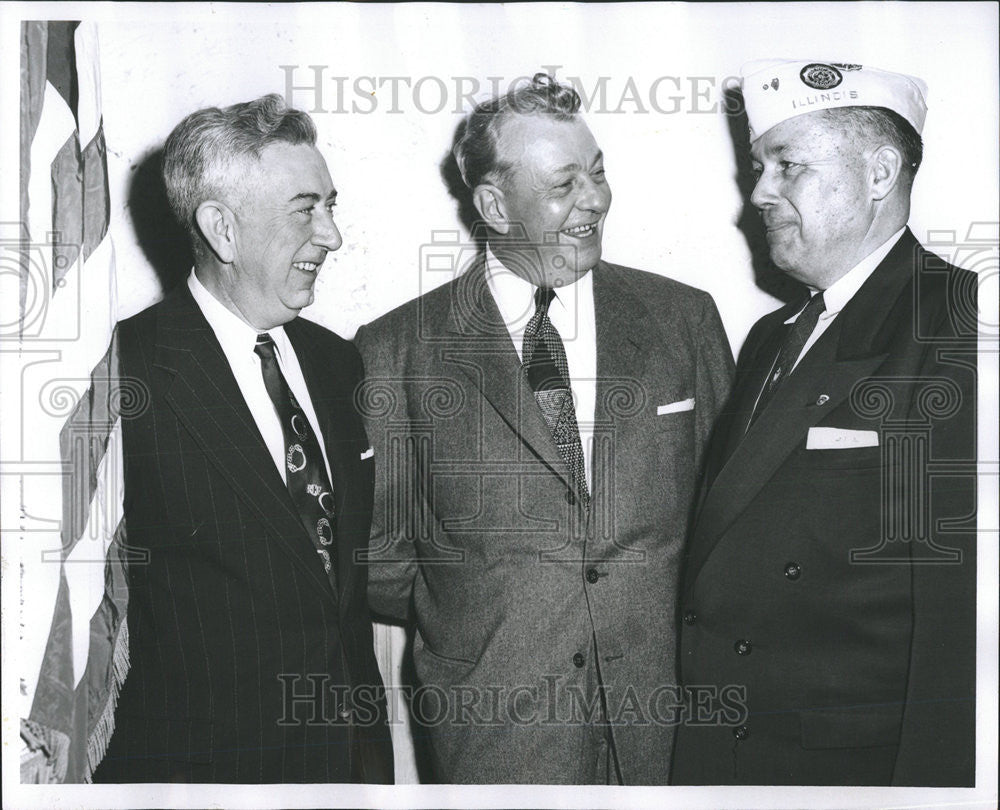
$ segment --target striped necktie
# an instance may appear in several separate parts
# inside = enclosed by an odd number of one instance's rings
[[[748,428],[771,400],[783,381],[790,375],[805,345],[815,328],[820,317],[826,308],[823,293],[816,293],[809,301],[793,323],[789,327],[783,343],[772,366],[751,417]]]

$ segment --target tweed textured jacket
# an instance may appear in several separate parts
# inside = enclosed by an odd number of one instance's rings
[[[369,596],[377,612],[416,621],[415,666],[423,690],[420,713],[427,725],[438,779],[445,782],[590,783],[600,779],[599,762],[606,739],[602,717],[609,722],[625,784],[666,784],[676,717],[675,610],[678,568],[703,449],[730,382],[732,358],[711,296],[660,276],[601,262],[592,272],[596,320],[597,382],[592,498],[589,509],[574,493],[571,476],[556,448],[487,285],[481,261],[457,279],[361,328],[356,337],[369,380],[361,402],[376,455],[376,505],[370,552]]]

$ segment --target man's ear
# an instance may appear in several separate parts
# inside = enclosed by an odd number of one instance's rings
[[[898,184],[901,175],[903,160],[901,152],[894,146],[887,144],[881,146],[873,153],[871,161],[871,176],[870,176],[872,199],[880,201],[886,198]]]
[[[503,191],[498,186],[491,184],[481,184],[473,190],[472,197],[475,207],[483,220],[492,230],[505,235],[509,232],[510,224],[507,217],[506,204]]]
[[[231,209],[224,203],[214,200],[210,200],[200,203],[195,213],[195,220],[206,242],[219,261],[226,264],[232,263],[235,259],[236,254],[235,235],[235,217]]]

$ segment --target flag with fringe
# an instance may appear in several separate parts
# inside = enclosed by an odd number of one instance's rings
[[[0,242],[9,259],[15,254],[19,272],[19,315],[15,329],[4,329],[4,361],[17,367],[19,385],[15,402],[7,402],[5,413],[21,425],[17,440],[5,442],[5,496],[14,496],[19,510],[14,530],[20,554],[21,611],[19,641],[21,783],[87,782],[102,758],[113,731],[115,702],[128,670],[127,598],[121,419],[137,395],[119,378],[113,337],[118,308],[114,252],[109,232],[110,212],[107,155],[101,108],[100,61],[96,24],[70,21],[25,21],[21,26],[20,222]]]

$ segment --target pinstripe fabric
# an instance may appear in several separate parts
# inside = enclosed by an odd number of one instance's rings
[[[382,699],[354,709],[372,712],[378,721],[365,727],[339,717],[337,697],[350,687],[367,684],[381,689],[365,596],[366,571],[353,565],[353,550],[367,545],[371,510],[372,462],[359,459],[369,445],[351,397],[362,368],[351,346],[317,325],[299,320],[285,326],[303,368],[324,437],[337,492],[338,530],[336,547],[343,579],[337,595],[326,577],[216,341],[184,284],[161,303],[118,325],[124,373],[145,381],[150,390],[150,409],[124,425],[126,501],[130,543],[149,552],[148,564],[130,568],[132,668],[119,700],[117,730],[95,781],[305,782],[391,781],[392,758]],[[316,686],[322,700],[290,703],[288,696],[308,694]]]

